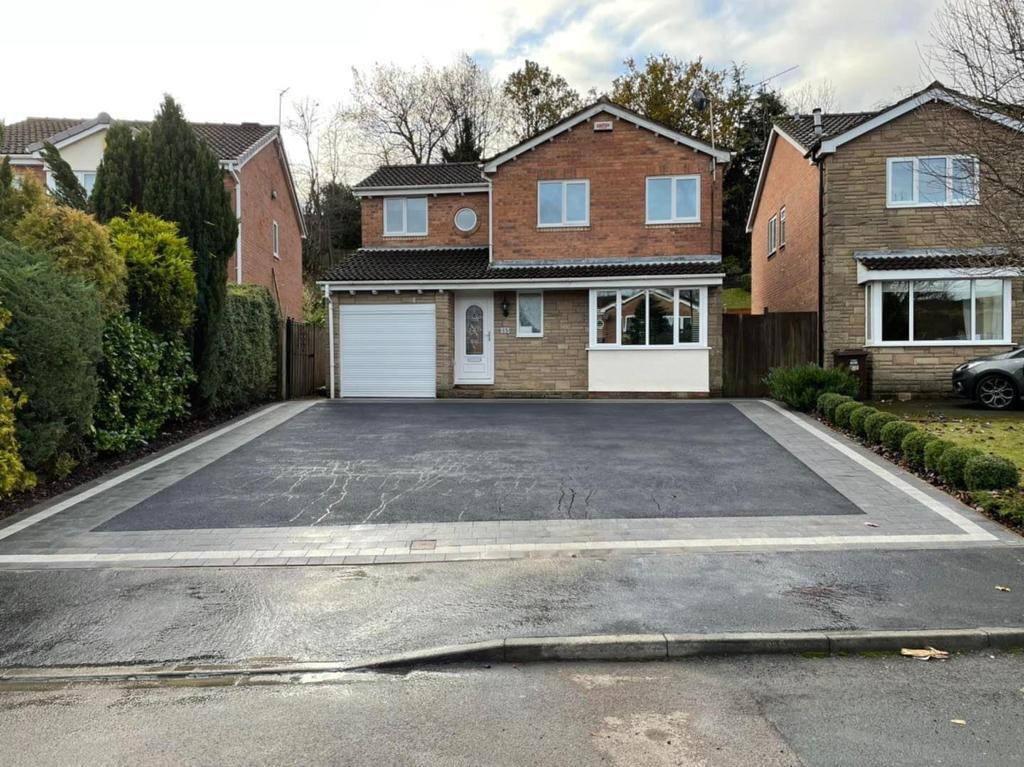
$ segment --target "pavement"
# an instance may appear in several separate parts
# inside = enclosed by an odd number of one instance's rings
[[[808,550],[764,552],[699,552],[601,557],[569,557],[355,567],[171,568],[40,569],[5,572],[0,579],[0,667],[98,665],[117,663],[238,662],[267,660],[361,662],[371,658],[447,645],[517,637],[617,634],[762,632],[1003,627],[1024,626],[1024,550],[1009,545],[966,548],[891,550]]]
[[[624,767],[790,765],[838,767],[872,765],[1006,765],[1024,762],[1024,712],[1020,655],[995,653],[955,655],[944,663],[887,656],[835,658],[753,657],[625,664],[595,663],[449,667],[403,674],[304,675],[283,685],[271,683],[226,687],[218,684],[30,686],[0,695],[0,733],[5,753],[23,763],[43,766],[71,764],[230,765],[267,764],[424,765],[620,765]]]

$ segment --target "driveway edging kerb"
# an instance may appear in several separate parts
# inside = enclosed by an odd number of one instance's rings
[[[121,683],[152,683],[207,679],[230,683],[286,681],[295,676],[412,669],[419,667],[461,663],[507,663],[599,661],[621,662],[665,660],[718,656],[792,654],[838,655],[867,652],[893,652],[905,647],[916,648],[932,647],[953,652],[1024,647],[1024,627],[982,627],[970,629],[860,630],[758,633],[754,632],[705,634],[643,634],[536,637],[515,637],[425,649],[351,663],[324,662],[196,664],[57,667],[0,669],[0,689],[12,686],[108,682]]]

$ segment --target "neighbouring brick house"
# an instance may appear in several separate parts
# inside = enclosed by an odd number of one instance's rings
[[[535,136],[483,162],[382,167],[353,188],[362,203],[363,247],[350,259],[330,270],[320,283],[330,301],[331,396],[594,396],[638,393],[677,396],[708,396],[721,391],[721,211],[723,166],[731,155],[602,99]]]
[[[227,279],[232,283],[262,285],[268,288],[278,303],[283,316],[301,319],[303,309],[302,240],[305,235],[304,220],[278,127],[249,123],[192,123],[194,130],[216,156],[224,172],[224,182],[239,222],[239,232],[235,250],[227,267]],[[104,148],[106,132],[112,122],[109,115],[102,113],[95,119],[31,118],[5,126],[0,156],[7,155],[16,174],[35,176],[43,184],[50,185],[49,173],[39,153],[45,140],[53,143],[74,171],[87,193],[91,191]],[[146,122],[126,121],[135,128],[144,128]]]
[[[1020,272],[1001,263],[999,243],[985,241],[983,227],[975,225],[981,206],[989,204],[985,186],[987,175],[969,149],[975,137],[991,136],[993,132],[1024,129],[1013,119],[977,107],[972,101],[937,83],[891,106],[874,112],[798,115],[777,120],[769,140],[747,226],[752,245],[752,312],[819,311],[823,362],[831,365],[834,351],[855,349],[870,352],[873,389],[876,395],[948,394],[953,367],[967,360],[1005,350],[1024,337],[1024,302]]]

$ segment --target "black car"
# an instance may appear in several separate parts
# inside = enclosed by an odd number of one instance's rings
[[[980,402],[985,408],[1000,410],[1009,408],[1024,395],[1024,346],[1011,351],[969,361],[956,367],[952,377],[953,387],[956,394]]]

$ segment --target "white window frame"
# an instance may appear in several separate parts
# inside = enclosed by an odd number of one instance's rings
[[[666,290],[668,287],[644,287],[598,288],[590,290],[588,319],[589,327],[589,350],[594,351],[608,350],[641,351],[683,349],[708,349],[708,286],[694,285],[671,288],[673,295],[672,326],[672,343],[656,345],[622,345],[622,291],[627,290]],[[695,342],[679,342],[678,337],[678,307],[680,290],[698,290],[700,305],[700,338]],[[597,315],[597,294],[612,292],[616,292],[616,343],[598,343],[596,323]],[[649,339],[649,324],[645,320],[645,325]]]
[[[919,156],[886,158],[886,204],[888,208],[947,207],[961,207],[979,204],[980,186],[980,165],[977,158],[967,155],[923,155]],[[920,161],[944,159],[946,164],[946,200],[941,202],[919,202],[919,193]],[[965,160],[973,162],[974,170],[974,198],[967,200],[953,200],[952,165],[955,160]],[[912,199],[907,201],[893,201],[893,164],[912,162]]]
[[[382,198],[382,215],[383,237],[424,237],[428,236],[429,230],[429,199],[425,196],[414,195],[407,197],[386,197]],[[407,204],[409,199],[423,199],[425,206],[425,228],[423,232],[415,232],[409,233],[407,225]],[[402,202],[402,226],[400,230],[395,230],[389,231],[387,227],[387,202],[390,200],[397,200]]]
[[[537,228],[561,228],[588,227],[590,223],[590,184],[589,179],[544,179],[537,182]],[[541,223],[541,186],[560,183],[562,192],[561,215],[561,221],[554,223]],[[570,184],[583,184],[585,188],[585,221],[570,221],[566,220],[567,210],[567,189]]]
[[[1012,279],[998,277],[968,277],[952,274],[944,277],[891,279],[879,280],[866,283],[866,304],[871,310],[866,326],[866,345],[877,347],[986,346],[1005,346],[1012,345]],[[914,340],[914,292],[915,282],[933,282],[943,280],[968,280],[971,284],[971,326],[969,330],[970,338],[963,340]],[[976,311],[976,284],[978,280],[993,280],[998,278],[1003,284],[1003,333],[1000,339],[975,340],[977,316]],[[907,282],[909,286],[909,316],[908,341],[897,340],[889,341],[882,340],[882,284],[889,282]]]
[[[544,334],[544,291],[517,291],[515,312],[517,330],[516,335],[520,338],[541,338]],[[519,306],[520,296],[537,296],[540,300],[540,328],[539,332],[533,333],[524,329],[519,320]]]
[[[479,224],[479,216],[473,208],[467,206],[463,206],[458,209],[453,217],[453,224],[458,231],[464,233],[469,233],[475,231]],[[463,228],[459,226],[458,221],[459,216],[463,211],[467,211],[473,215],[473,225],[468,228]]]
[[[777,226],[778,220],[777,216],[773,216],[768,220],[767,245],[767,252],[769,257],[775,254],[778,248],[777,243]]]
[[[85,179],[86,175],[94,175],[93,188],[95,184],[95,177],[97,174],[97,170],[88,170],[84,171],[76,170],[72,170],[78,182],[86,192],[86,197],[90,196],[92,190],[86,188]],[[55,177],[52,171],[46,170],[46,185],[48,190],[52,192],[56,189],[56,184]]]
[[[781,206],[778,216],[778,242],[777,249],[782,249],[786,244],[786,206]]]
[[[280,259],[280,249],[279,226],[277,220],[272,220],[272,250],[274,258]]]
[[[650,176],[645,179],[645,223],[649,225],[670,224],[686,224],[701,223],[701,176],[696,174],[664,176]],[[651,181],[662,180],[671,180],[670,189],[670,217],[666,219],[652,219],[648,217],[649,205],[649,185]],[[696,184],[696,215],[692,217],[676,217],[677,188],[675,184],[677,180],[694,180]]]

